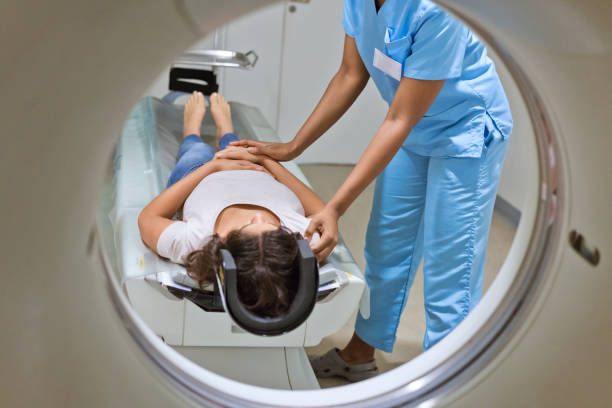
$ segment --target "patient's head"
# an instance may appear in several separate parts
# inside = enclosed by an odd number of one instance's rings
[[[196,250],[187,256],[186,268],[190,276],[198,281],[202,285],[213,282],[215,278],[215,272],[222,264],[221,249],[227,249],[235,259],[238,275],[238,292],[240,300],[248,309],[257,315],[271,317],[281,316],[287,312],[297,291],[298,279],[298,249],[297,240],[300,235],[279,228],[262,232],[258,234],[253,234],[238,230],[231,231],[224,240],[216,233],[201,250]]]

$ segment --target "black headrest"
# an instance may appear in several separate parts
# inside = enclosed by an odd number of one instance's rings
[[[249,311],[239,300],[237,286],[237,274],[236,265],[230,252],[222,248],[223,266],[217,274],[217,281],[224,307],[236,324],[245,330],[254,334],[270,336],[279,335],[293,330],[307,319],[315,305],[319,281],[318,264],[307,240],[302,239],[298,241],[298,251],[299,279],[298,288],[294,299],[287,313],[281,317],[261,317]]]

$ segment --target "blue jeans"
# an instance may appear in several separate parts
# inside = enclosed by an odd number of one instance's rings
[[[195,170],[201,166],[214,158],[215,151],[196,134],[192,134],[184,138],[179,150],[177,162],[170,176],[167,184],[167,188]],[[235,134],[231,133],[227,133],[219,140],[219,150],[225,149],[231,142],[239,140]]]

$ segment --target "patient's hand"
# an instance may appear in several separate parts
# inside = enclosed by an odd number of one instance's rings
[[[215,154],[215,159],[245,160],[256,164],[263,165],[265,160],[270,158],[268,156],[259,154],[255,154],[251,153],[244,147],[232,146],[228,146],[225,150],[220,151]]]
[[[215,171],[240,170],[255,170],[267,172],[263,165],[246,160],[238,159],[219,159],[212,162],[214,166]]]

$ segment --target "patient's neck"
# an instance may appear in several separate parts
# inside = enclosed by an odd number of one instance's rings
[[[248,204],[236,204],[227,207],[221,211],[215,222],[214,228],[214,232],[225,238],[231,231],[242,228],[246,232],[255,234],[279,228],[281,224],[279,218],[271,211],[264,207]]]

